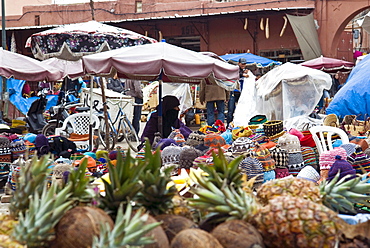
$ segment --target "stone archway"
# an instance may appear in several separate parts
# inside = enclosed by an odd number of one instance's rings
[[[318,33],[323,55],[329,57],[336,57],[336,50],[338,46],[339,39],[346,25],[358,14],[362,11],[370,8],[370,4],[368,0],[348,1],[349,0],[339,1],[334,1],[328,0],[324,1],[320,0],[316,0],[315,8],[314,13],[315,18],[318,22],[319,27]]]

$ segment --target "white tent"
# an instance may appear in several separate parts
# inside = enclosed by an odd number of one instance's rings
[[[308,115],[312,112],[322,96],[324,89],[330,90],[332,82],[330,75],[322,71],[291,63],[286,63],[275,68],[267,73],[256,82],[254,82],[253,76],[244,81],[243,90],[234,114],[234,124],[238,126],[246,126],[251,118],[258,114],[266,115],[269,120],[285,120],[297,116],[304,115]]]

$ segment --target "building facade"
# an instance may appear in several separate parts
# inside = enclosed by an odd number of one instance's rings
[[[152,0],[80,1],[83,3],[69,4],[59,4],[63,1],[52,0],[50,4],[49,0],[38,0],[39,5],[35,5],[28,1],[22,5],[22,14],[6,14],[7,43],[10,44],[10,38],[14,34],[18,51],[24,54],[31,55],[29,50],[24,48],[26,40],[32,34],[63,24],[84,22],[92,19],[147,35],[159,40],[164,39],[169,43],[197,51],[210,51],[220,55],[228,53],[250,52],[259,55],[284,62],[303,59],[299,44],[291,26],[285,19],[286,15],[303,16],[313,12],[323,55],[352,61],[352,38],[350,32],[344,32],[345,27],[354,16],[368,6],[368,1],[359,1],[358,6],[346,5],[346,1],[339,5],[337,3],[342,1],[326,0],[293,0],[271,1],[250,0],[240,1],[217,1],[191,0],[176,2],[169,0]],[[13,1],[6,1],[6,11],[8,7]],[[336,19],[331,20],[335,14]]]

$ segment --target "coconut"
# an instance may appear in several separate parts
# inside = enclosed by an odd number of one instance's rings
[[[172,215],[167,214],[164,214],[156,216],[155,217],[156,220],[162,222],[161,226],[165,232],[170,243],[176,234],[185,229],[194,228],[198,228],[198,226],[192,221],[182,216]]]
[[[220,224],[226,219],[231,216],[227,214],[216,214],[214,215],[213,215],[204,220],[199,223],[199,228],[206,231],[207,232],[211,232],[214,228]]]
[[[219,243],[217,239],[210,234],[203,230],[194,228],[192,229],[186,229],[178,233],[174,238],[171,243],[171,248],[200,248],[198,247],[207,248],[223,248],[223,246]]]
[[[148,237],[152,237],[153,238],[155,242],[151,244],[145,245],[144,248],[168,248],[170,247],[169,242],[167,236],[165,232],[161,226],[157,226],[157,227],[153,229],[144,236]],[[146,225],[158,222],[154,217],[150,216],[148,216],[148,218],[144,225]]]
[[[56,238],[49,247],[60,248],[83,248],[92,247],[93,237],[100,234],[100,224],[108,223],[113,229],[114,224],[110,216],[101,209],[93,207],[83,206],[85,207],[76,207],[66,212],[58,223],[55,228]]]
[[[244,221],[240,220],[230,220],[232,221],[227,221],[217,226],[211,233],[221,244],[225,248],[241,248],[239,247],[248,248],[260,248],[265,247],[262,237],[255,227],[248,223]]]

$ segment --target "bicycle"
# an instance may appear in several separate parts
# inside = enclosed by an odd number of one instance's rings
[[[128,144],[133,151],[136,152],[139,150],[137,148],[141,142],[132,124],[128,118],[127,115],[123,109],[129,104],[131,104],[134,106],[140,106],[143,104],[137,104],[127,100],[119,99],[121,100],[115,101],[108,100],[105,104],[109,103],[110,105],[118,107],[118,111],[116,117],[112,120],[111,116],[108,112],[109,136],[110,138],[109,143],[114,143],[114,144],[110,144],[109,148],[113,149],[115,144],[115,140],[120,142],[125,139]],[[103,109],[97,109],[96,105],[97,100],[95,100],[93,106],[98,113],[98,117],[101,121],[100,138],[100,142],[105,146],[106,129],[105,120]]]

